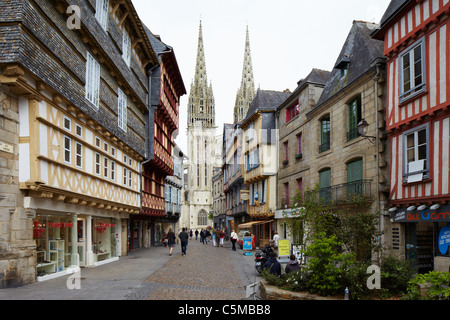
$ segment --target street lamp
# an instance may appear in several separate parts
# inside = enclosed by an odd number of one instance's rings
[[[362,119],[358,125],[357,127],[358,129],[358,133],[363,137],[370,141],[372,143],[374,143],[376,139],[376,137],[371,136],[367,136],[368,127],[369,125],[365,119]],[[373,140],[373,141],[371,140],[372,138]]]

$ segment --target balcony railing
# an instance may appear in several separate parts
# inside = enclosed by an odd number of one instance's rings
[[[332,203],[337,204],[348,203],[352,198],[355,195],[371,197],[372,196],[371,185],[372,180],[361,180],[329,187],[321,188],[319,191],[319,198],[326,203]]]
[[[328,140],[324,140],[322,144],[319,147],[319,153],[320,153],[330,150],[330,141]]]

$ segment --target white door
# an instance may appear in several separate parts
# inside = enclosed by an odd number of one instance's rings
[[[77,248],[79,259],[80,266],[84,267],[86,264],[86,244],[85,246],[86,240],[86,219],[84,218],[78,218],[77,225],[78,223],[78,233],[77,240],[78,238]]]

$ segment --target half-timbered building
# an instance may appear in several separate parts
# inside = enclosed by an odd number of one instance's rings
[[[44,280],[77,271],[81,266],[94,266],[116,260],[128,251],[128,224],[130,217],[139,214],[141,209],[141,164],[146,157],[148,101],[149,85],[147,71],[159,63],[131,1],[102,0],[92,1],[59,1],[37,0],[7,2],[1,10],[3,23],[0,27],[0,80],[3,92],[17,103],[17,139],[15,144],[18,160],[18,173],[17,186],[21,191],[7,220],[8,226],[1,229],[10,231],[11,241],[6,246],[9,269],[13,268],[19,285],[36,280]],[[25,250],[30,253],[23,260]]]
[[[142,207],[139,215],[134,215],[131,220],[132,236],[130,240],[132,249],[150,246],[156,234],[148,233],[157,221],[164,220],[166,215],[165,200],[165,178],[174,175],[174,160],[175,140],[179,125],[179,100],[186,92],[173,48],[162,42],[160,37],[154,34],[145,26],[146,33],[160,63],[149,71],[150,101],[147,123],[148,141],[147,145],[148,157],[143,163],[142,171]]]
[[[450,117],[450,63],[449,59],[450,23],[450,2],[446,0],[424,0],[418,1],[392,0],[377,30],[373,36],[384,41],[384,53],[388,57],[387,68],[387,129],[389,133],[389,145],[391,153],[390,182],[391,221],[394,223],[392,231],[391,252],[413,263],[420,273],[433,270],[449,271],[450,257],[449,243],[445,241],[448,236],[450,219],[449,171]]]

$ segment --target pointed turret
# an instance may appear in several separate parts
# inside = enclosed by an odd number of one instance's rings
[[[244,56],[244,60],[241,84],[236,97],[236,102],[234,112],[234,123],[238,123],[242,121],[245,117],[247,113],[249,106],[253,99],[255,95],[255,91],[253,71],[251,55],[249,33],[248,27],[247,25],[246,34],[246,38]]]

